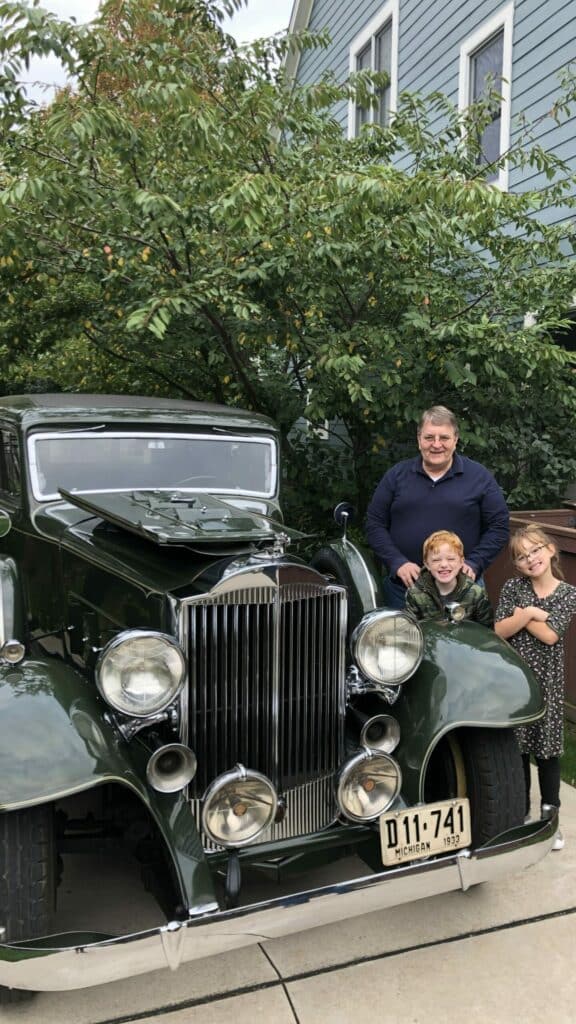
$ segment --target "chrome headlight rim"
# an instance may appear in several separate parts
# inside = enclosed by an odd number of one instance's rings
[[[458,602],[446,602],[445,609],[448,620],[453,623],[459,623],[465,620],[467,616],[466,607],[462,604]]]
[[[336,796],[339,809],[347,819],[356,823],[364,823],[376,820],[392,806],[400,793],[402,785],[402,774],[398,762],[388,754],[372,748],[363,747],[359,752],[341,766],[338,775]],[[351,810],[345,799],[345,788],[349,784],[355,772],[365,766],[376,768],[379,763],[384,764],[392,770],[391,775],[394,779],[394,784],[386,800],[371,814],[358,814]]]
[[[256,770],[246,768],[239,763],[236,767],[223,773],[211,782],[203,796],[201,817],[203,832],[211,841],[225,849],[233,849],[247,846],[258,840],[274,823],[278,808],[278,795],[275,787],[269,778]],[[249,835],[243,838],[236,837],[229,839],[225,838],[212,827],[209,820],[209,814],[213,812],[213,805],[218,797],[228,788],[238,787],[237,791],[240,795],[242,783],[259,783],[268,792],[270,799],[266,816],[258,827]]]
[[[14,639],[8,639],[0,646],[0,661],[4,661],[7,665],[16,665],[21,663],[24,659],[26,655],[26,647],[21,641]]]
[[[177,640],[173,637],[160,631],[131,629],[122,632],[113,638],[100,652],[95,669],[95,680],[100,695],[113,710],[129,719],[148,719],[153,718],[173,704],[178,697],[185,683],[187,668],[185,656]],[[164,644],[171,652],[175,653],[179,663],[178,678],[166,693],[165,697],[155,701],[153,705],[147,709],[141,708],[112,699],[105,680],[106,662],[117,653],[119,649],[127,644],[136,642],[141,640],[152,641]]]
[[[424,652],[424,637],[420,625],[411,613],[407,611],[391,609],[377,609],[364,615],[353,631],[350,642],[353,659],[363,676],[371,682],[382,687],[399,687],[415,674],[422,660]],[[414,658],[406,670],[393,678],[389,677],[384,678],[370,670],[365,661],[361,645],[369,629],[379,622],[396,622],[400,620],[414,628],[418,641]]]

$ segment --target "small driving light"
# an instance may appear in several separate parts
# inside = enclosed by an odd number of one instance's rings
[[[464,606],[456,602],[450,602],[445,605],[446,611],[450,620],[455,623],[463,621],[466,617],[466,610]]]
[[[388,755],[375,750],[363,749],[340,769],[337,792],[337,800],[341,811],[349,819],[360,822],[374,820],[387,810],[399,793],[401,785],[401,773],[399,765]]]
[[[8,640],[0,647],[0,658],[9,663],[10,664],[18,664],[25,658],[25,645],[16,640]]]
[[[245,769],[242,765],[237,765],[236,768],[218,777],[209,787],[204,797],[202,813],[202,825],[207,836],[217,844],[224,847],[234,847],[243,846],[252,842],[271,826],[275,819],[278,802],[277,794],[273,785],[266,777],[257,772]]]

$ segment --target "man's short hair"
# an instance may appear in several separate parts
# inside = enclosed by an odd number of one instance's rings
[[[464,558],[464,549],[462,541],[458,535],[450,531],[443,530],[432,533],[425,541],[423,547],[423,561],[425,562],[429,554],[440,548],[444,544],[448,545],[453,548],[460,558]]]
[[[456,417],[453,412],[446,407],[441,405],[437,405],[431,407],[423,412],[418,427],[418,435],[422,432],[425,422],[430,422],[435,425],[449,424],[457,436],[459,436],[458,422]]]

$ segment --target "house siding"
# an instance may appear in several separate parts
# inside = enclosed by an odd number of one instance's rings
[[[301,57],[298,72],[297,81],[302,84],[311,84],[320,79],[325,72],[331,72],[338,82],[343,82],[348,78],[350,45],[355,38],[384,5],[383,0],[364,0],[364,2],[338,2],[334,0],[317,0],[313,5],[308,28],[312,32],[328,29],[331,39],[331,46],[326,50],[307,51]],[[348,107],[347,103],[340,103],[334,110],[334,116],[347,131]]]
[[[514,117],[521,113],[528,123],[537,123],[534,134],[537,142],[566,161],[576,171],[576,148],[574,144],[576,117],[557,125],[548,114],[560,92],[559,73],[576,58],[576,3],[572,0],[514,0],[511,113],[512,117],[511,143],[519,136]],[[460,47],[466,39],[506,6],[505,0],[399,0],[399,56],[398,91],[418,92],[425,95],[433,91],[443,92],[455,105],[458,101]],[[384,6],[383,0],[314,0],[308,25],[311,31],[328,29],[332,42],[328,49],[303,53],[298,67],[297,82],[310,85],[329,70],[340,83],[348,78],[350,45],[367,24]],[[535,168],[520,171],[511,170],[508,185],[509,190],[522,191],[541,188],[547,181]],[[332,113],[347,131],[348,107],[341,103]],[[543,218],[551,222],[568,218],[568,210],[545,211]]]

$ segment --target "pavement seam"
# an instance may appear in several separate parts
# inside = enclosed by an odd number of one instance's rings
[[[275,987],[282,986],[295,1018],[296,1024],[300,1024],[296,1012],[287,988],[288,985],[353,967],[389,959],[409,953],[441,946],[469,939],[497,933],[537,923],[554,920],[576,914],[576,907],[573,907],[520,919],[480,929],[463,932],[445,938],[432,940],[376,954],[357,956],[352,959],[283,977],[270,955],[259,943],[257,944],[278,976],[276,980],[261,982],[218,993],[186,1000],[133,1014],[93,1021],[92,1024],[131,1024],[187,1009],[209,1004]]]
[[[287,988],[287,982],[291,979],[284,979],[282,976],[280,971],[267,951],[260,942],[258,943],[258,947],[276,974],[284,992],[284,994],[292,1012],[294,1018],[295,1024],[301,1024],[291,996]]]

